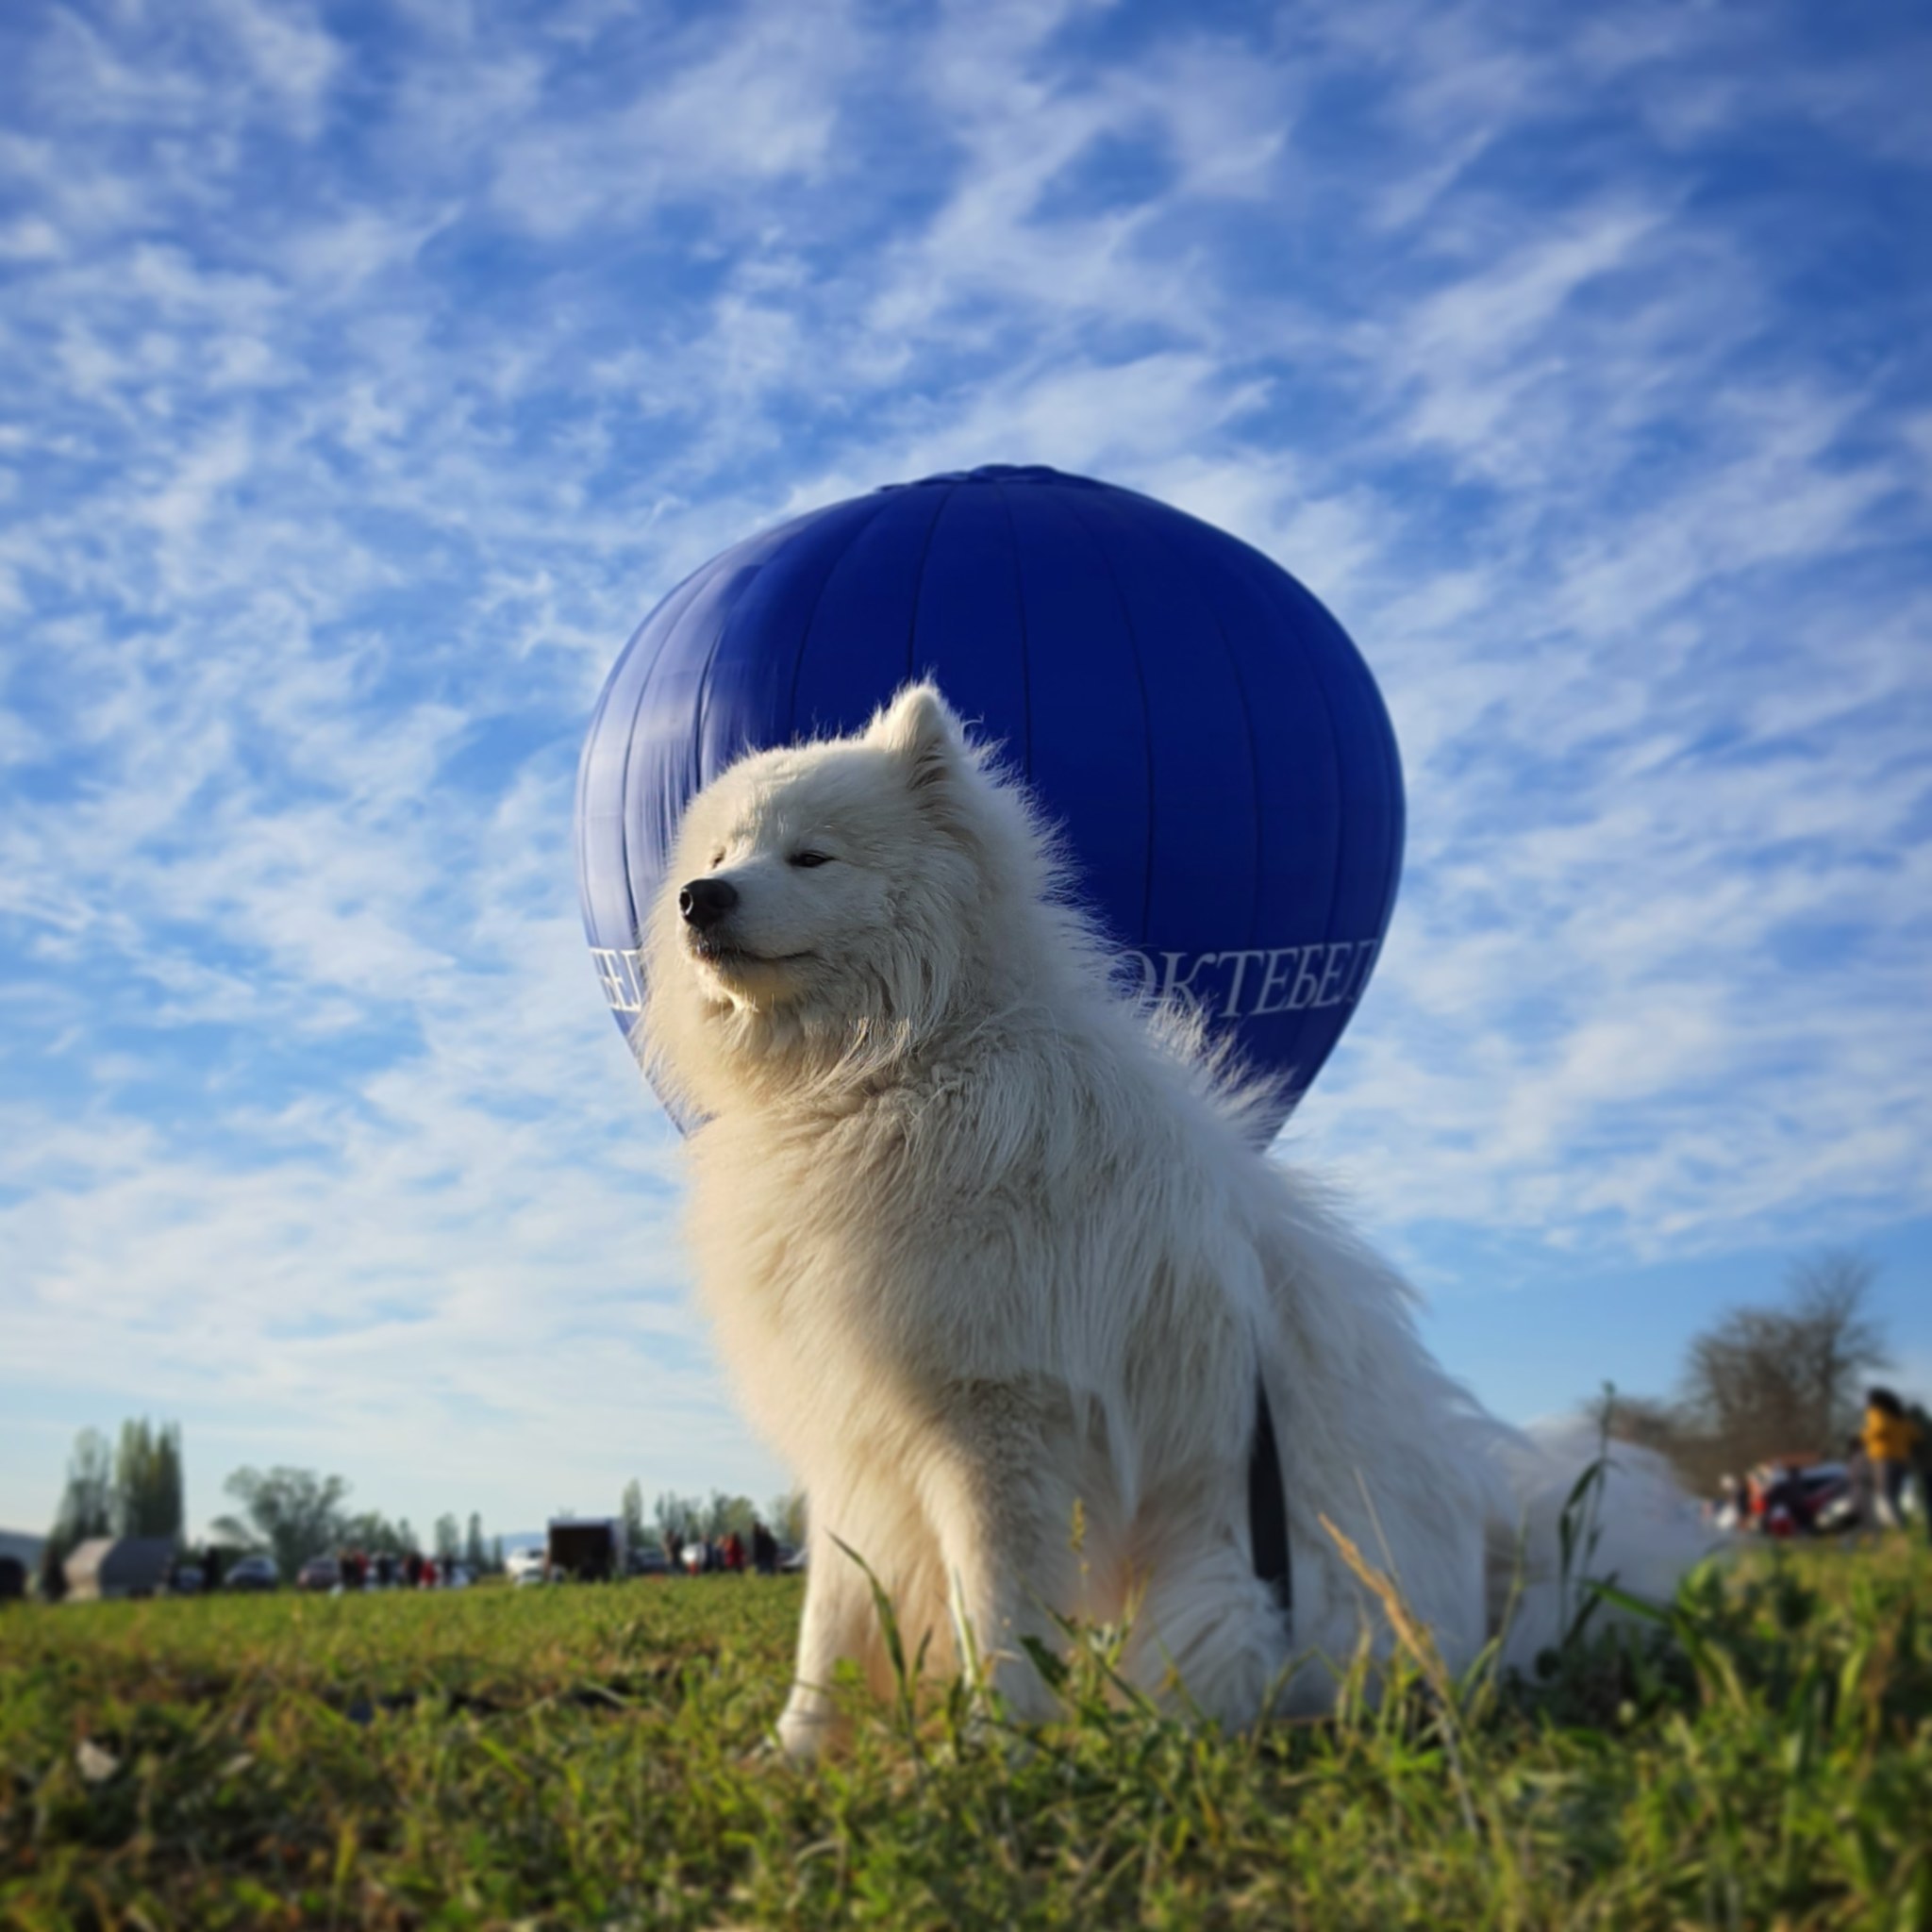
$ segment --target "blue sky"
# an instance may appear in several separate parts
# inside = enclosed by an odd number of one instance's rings
[[[0,44],[0,1523],[43,1524],[75,1429],[143,1411],[184,1424],[196,1522],[239,1463],[293,1461],[345,1474],[360,1505],[525,1528],[557,1507],[613,1507],[621,1486],[779,1488],[687,1305],[674,1136],[632,1074],[584,952],[569,843],[573,764],[597,688],[630,629],[686,570],[772,519],[889,481],[987,461],[1046,462],[1143,489],[1225,525],[1277,557],[1341,615],[1378,674],[1405,748],[1411,822],[1405,891],[1374,990],[1288,1138],[1292,1156],[1329,1164],[1430,1296],[1429,1335],[1457,1371],[1512,1417],[1565,1407],[1602,1379],[1662,1390],[1693,1329],[1826,1241],[1867,1248],[1906,1381],[1932,1387],[1932,33],[1895,7],[1338,5],[639,6],[108,0],[7,8]]]

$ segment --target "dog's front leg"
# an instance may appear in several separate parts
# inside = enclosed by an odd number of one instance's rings
[[[867,1574],[830,1534],[814,1527],[808,1534],[808,1581],[800,1625],[794,1682],[776,1731],[785,1756],[801,1764],[813,1761],[841,1736],[846,1724],[830,1692],[837,1665],[847,1658],[864,1667],[874,1635],[875,1615]]]
[[[1072,1545],[1074,1491],[1068,1467],[1067,1441],[1053,1440],[1049,1406],[1027,1389],[995,1383],[974,1383],[949,1391],[944,1450],[928,1471],[923,1494],[949,1584],[962,1665],[975,1665],[981,1686],[997,1690],[1010,1711],[1024,1721],[1041,1721],[1053,1715],[1056,1700],[1024,1649],[1028,1638],[1058,1651],[1063,1643],[1054,1614],[1071,1612],[1074,1565]]]

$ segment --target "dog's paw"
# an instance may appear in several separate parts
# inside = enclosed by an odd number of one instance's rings
[[[839,1740],[843,1727],[835,1713],[824,1711],[788,1708],[780,1717],[768,1748],[795,1766],[806,1769],[817,1763]]]

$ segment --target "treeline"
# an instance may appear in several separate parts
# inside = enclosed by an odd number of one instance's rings
[[[649,1541],[688,1543],[693,1541],[717,1541],[733,1533],[748,1539],[755,1523],[761,1521],[781,1541],[796,1545],[804,1541],[805,1509],[803,1493],[794,1490],[775,1497],[762,1512],[748,1497],[713,1490],[708,1499],[668,1491],[659,1492],[646,1520],[641,1485],[634,1479],[624,1490],[621,1510],[627,1544],[636,1548]]]
[[[224,1488],[241,1507],[216,1519],[209,1528],[217,1540],[232,1546],[267,1551],[286,1579],[311,1557],[354,1549],[371,1557],[432,1554],[441,1566],[460,1561],[475,1574],[500,1574],[506,1565],[500,1538],[486,1540],[479,1512],[471,1512],[463,1528],[453,1512],[438,1517],[426,1545],[408,1518],[390,1520],[377,1510],[353,1511],[344,1507],[350,1486],[342,1477],[280,1465],[266,1472],[246,1466],[229,1476]]]
[[[223,1487],[236,1507],[210,1524],[211,1541],[235,1551],[268,1553],[286,1581],[311,1557],[354,1549],[371,1556],[432,1554],[440,1563],[463,1562],[475,1574],[499,1574],[505,1567],[501,1538],[486,1539],[480,1514],[472,1511],[464,1525],[453,1512],[439,1517],[425,1541],[406,1517],[391,1521],[377,1510],[352,1510],[346,1506],[351,1486],[342,1477],[280,1465],[265,1472],[249,1466],[233,1472]],[[99,1430],[86,1428],[77,1438],[42,1562],[57,1569],[80,1543],[98,1537],[140,1536],[186,1542],[182,1439],[178,1424],[157,1425],[145,1419],[125,1422],[115,1449]]]
[[[1859,1424],[1869,1383],[1890,1364],[1885,1330],[1869,1307],[1877,1267],[1854,1251],[1828,1251],[1793,1263],[1778,1303],[1736,1307],[1689,1342],[1676,1391],[1670,1397],[1616,1397],[1612,1406],[1611,1433],[1663,1452],[1693,1491],[1711,1494],[1724,1475],[1741,1476],[1757,1464],[1798,1457],[1834,1460],[1847,1451]]]

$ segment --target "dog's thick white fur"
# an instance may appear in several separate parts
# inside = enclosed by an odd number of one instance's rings
[[[640,1042],[655,1074],[705,1123],[691,1135],[693,1241],[703,1292],[736,1388],[808,1491],[810,1563],[794,1686],[778,1731],[788,1752],[808,1757],[832,1734],[834,1666],[850,1657],[879,1681],[882,1645],[860,1554],[892,1598],[910,1644],[931,1632],[934,1661],[983,1669],[1023,1716],[1046,1713],[1052,1701],[1021,1640],[1061,1642],[1052,1613],[1131,1623],[1126,1672],[1148,1690],[1228,1724],[1324,1705],[1362,1633],[1387,1638],[1321,1517],[1392,1576],[1453,1669],[1472,1660],[1495,1630],[1522,1535],[1533,1581],[1517,1604],[1507,1654],[1526,1658],[1556,1634],[1555,1520],[1587,1447],[1567,1463],[1483,1414],[1420,1345],[1404,1284],[1346,1233],[1310,1183],[1261,1157],[1242,1103],[1185,1023],[1136,1005],[1110,987],[1107,949],[1065,896],[1049,844],[1019,787],[1002,781],[934,688],[911,686],[858,737],[748,756],[691,802],[646,937],[648,996]],[[1598,1565],[1638,1591],[1665,1589],[1694,1548],[1654,1469],[1613,1475]],[[1291,1632],[1251,1560],[1247,1478],[1262,1376],[1277,1430],[1294,1568]]]

